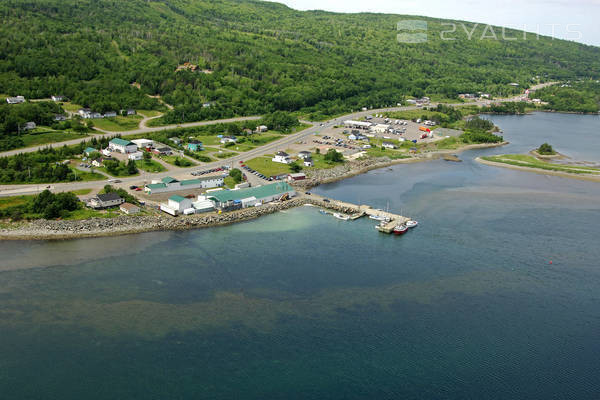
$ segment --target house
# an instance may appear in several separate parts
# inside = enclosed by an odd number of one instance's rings
[[[97,112],[91,112],[90,115],[89,119],[99,119],[103,118],[103,115],[101,113]]]
[[[138,152],[131,153],[128,155],[128,159],[130,160],[137,161],[143,160],[143,155],[144,153],[140,151],[136,151]]]
[[[52,95],[51,97],[52,101],[56,102],[60,102],[64,100],[65,99],[64,96],[60,95]]]
[[[176,137],[172,137],[168,139],[177,146],[179,146],[181,143],[181,139],[180,139]]]
[[[110,157],[111,155],[112,154],[110,149],[106,148],[101,150],[101,154],[107,157]]]
[[[84,150],[84,154],[89,157],[91,153],[97,152],[97,150],[95,148],[89,147]]]
[[[167,147],[162,147],[160,148],[156,148],[152,150],[152,152],[158,155],[171,155],[173,154],[173,150],[171,148]]]
[[[31,122],[26,122],[23,128],[26,130],[32,130],[36,128],[36,124],[37,123],[29,121]]]
[[[124,199],[119,196],[118,194],[114,193],[108,193],[106,194],[99,194],[95,197],[90,200],[89,206],[96,209],[101,209],[119,206],[124,203]]]
[[[264,125],[261,125],[256,128],[256,132],[261,133],[267,132],[268,131],[268,127]]]
[[[117,161],[113,158],[104,156],[106,157],[101,157],[96,159],[92,161],[92,165],[98,168],[103,166],[106,161]]]
[[[201,141],[195,140],[190,140],[187,145],[188,150],[195,152],[203,149],[203,145]]]
[[[152,183],[145,186],[145,190],[149,195],[160,193],[183,190],[202,189],[207,189],[221,187],[224,185],[224,180],[223,176],[209,176],[205,177],[180,181],[171,177],[166,177],[159,181],[153,181]]]
[[[200,213],[204,213],[214,211],[214,203],[211,201],[205,196],[198,196],[198,200],[192,204],[193,208],[195,209],[195,213],[199,214]]]
[[[134,139],[136,140],[132,140],[131,142],[137,145],[138,149],[149,149],[153,148],[154,144],[154,141],[149,139]]]
[[[168,200],[168,204],[161,204],[160,207],[161,211],[163,211],[171,215],[176,216],[184,213],[188,214],[189,213],[188,209],[193,211],[190,213],[195,213],[193,206],[193,199],[186,198],[178,195],[172,195]]]
[[[89,119],[91,115],[92,110],[85,108],[81,108],[83,109],[79,109],[77,113],[78,113],[79,116],[85,119]]]
[[[136,110],[132,109],[128,109],[126,112],[127,117],[128,116],[132,115],[136,115]]]
[[[208,102],[204,103],[202,105],[203,108],[208,108],[212,106],[212,103]]]
[[[312,167],[314,166],[314,162],[313,162],[312,158],[305,158],[303,162],[304,166],[307,167]]]
[[[396,145],[390,142],[383,142],[382,147],[388,149],[396,149]]]
[[[115,111],[109,111],[104,114],[104,118],[116,117],[117,116],[117,112]]]
[[[286,164],[291,164],[292,162],[292,160],[288,154],[282,151],[280,151],[276,153],[272,160],[274,162]]]
[[[54,121],[63,121],[67,120],[67,117],[64,115],[60,114],[56,114],[54,117]]]
[[[128,154],[133,153],[138,151],[138,147],[135,143],[119,138],[113,138],[109,143],[109,148],[112,151],[116,151],[124,154]]]
[[[303,173],[292,173],[294,174],[289,174],[287,178],[288,180],[288,181],[292,182],[304,180],[306,179],[306,175]]]
[[[10,97],[6,98],[7,103],[10,104],[18,104],[26,102],[24,96],[17,96],[15,97]]]
[[[223,136],[220,141],[221,144],[235,143],[237,142],[237,138],[233,136]]]
[[[405,101],[409,104],[416,105],[417,101],[413,99],[409,99]]]
[[[296,195],[295,191],[287,182],[280,182],[272,184],[245,189],[233,190],[224,190],[211,193],[207,196],[214,204],[216,209],[223,210],[231,210],[252,207],[278,200],[288,199]]]
[[[140,208],[137,206],[130,203],[124,203],[119,206],[121,212],[129,215],[138,213],[140,212]]]
[[[298,153],[298,158],[303,159],[307,159],[311,158],[311,152],[309,151],[302,151]]]

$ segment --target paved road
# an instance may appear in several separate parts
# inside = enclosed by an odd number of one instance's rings
[[[384,112],[407,111],[421,108],[414,106],[398,107],[375,109],[353,113],[321,123],[312,123],[313,126],[297,133],[288,135],[278,140],[225,160],[221,160],[192,167],[152,174],[142,172],[140,176],[125,178],[118,178],[122,182],[114,186],[126,188],[132,185],[138,185],[169,176],[184,179],[191,178],[191,171],[206,170],[226,165],[235,166],[241,162],[267,154],[272,154],[280,150],[285,150],[290,145],[303,140],[335,125],[339,125],[342,121],[350,119],[358,119],[365,116]],[[107,180],[102,181],[33,185],[6,185],[0,186],[0,197],[38,193],[48,187],[54,191],[68,191],[88,188],[97,189],[107,184]],[[242,117],[216,121],[208,121],[156,128],[147,128],[125,133],[130,134],[145,132],[151,132],[164,129],[172,129],[179,126],[183,127],[198,126],[227,122],[259,119],[261,117]],[[472,105],[485,105],[491,102],[486,100],[479,100],[475,102],[449,104],[456,107]],[[510,99],[494,100],[494,102],[518,101],[522,96],[518,96]],[[549,84],[535,85],[531,90],[536,90]],[[433,102],[430,106],[437,106]],[[65,143],[55,144],[61,146]],[[16,150],[17,153],[24,150]]]

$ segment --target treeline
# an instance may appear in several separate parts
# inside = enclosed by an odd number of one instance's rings
[[[554,85],[535,92],[535,96],[548,103],[543,108],[554,111],[579,112],[584,113],[597,113],[600,109],[600,83],[595,81],[579,82],[569,83],[562,85]]]
[[[23,203],[4,208],[0,208],[0,218],[10,218],[14,221],[18,221],[26,217],[30,219],[40,218],[53,219],[61,217],[66,218],[70,216],[71,212],[81,208],[81,203],[75,194],[68,192],[55,194],[45,189],[44,191]]]
[[[506,114],[524,114],[528,106],[527,102],[503,102],[505,103],[489,105],[491,106],[482,107],[481,112],[487,113]]]
[[[490,131],[494,128],[494,124],[491,121],[483,119],[476,115],[465,122],[465,132],[460,137],[463,142],[471,144],[494,143],[500,143],[504,141],[503,137],[495,134]]]
[[[245,0],[199,1],[195,0],[153,1],[4,0],[0,4],[0,42],[3,50],[0,59],[0,93],[38,98],[62,93],[78,104],[103,111],[125,108],[156,108],[160,103],[146,95],[159,95],[176,108],[165,115],[165,122],[172,123],[245,115],[261,115],[276,111],[299,112],[314,120],[367,107],[393,105],[407,96],[437,95],[454,99],[461,92],[485,92],[504,96],[519,93],[522,89],[509,86],[510,81],[527,88],[536,74],[543,80],[564,80],[582,76],[598,76],[600,71],[600,48],[531,35],[528,40],[479,40],[485,27],[468,24],[467,28],[477,40],[469,40],[461,28],[457,30],[453,41],[442,40],[439,33],[447,28],[440,20],[428,19],[429,42],[416,45],[397,42],[395,28],[400,16],[377,14],[342,14],[296,11],[278,4]],[[190,69],[175,70],[185,62],[191,63]],[[523,37],[518,32],[508,31],[511,37]]]

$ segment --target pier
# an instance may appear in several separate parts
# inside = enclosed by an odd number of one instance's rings
[[[343,213],[349,216],[351,220],[355,220],[365,216],[379,217],[388,219],[390,221],[376,226],[377,230],[383,233],[391,234],[395,227],[406,223],[412,219],[408,217],[372,208],[371,206],[365,205],[359,205],[326,198],[318,195],[312,194],[306,196],[310,203],[317,206],[337,212]]]

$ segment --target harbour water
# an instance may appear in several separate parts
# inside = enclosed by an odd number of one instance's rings
[[[373,220],[341,221],[306,206],[238,225],[186,232],[160,232],[123,237],[54,242],[0,242],[0,399],[582,399],[597,399],[600,392],[600,247],[598,243],[600,220],[600,184],[486,166],[473,161],[479,154],[524,153],[546,141],[577,160],[600,161],[600,120],[597,116],[536,114],[529,116],[492,116],[511,144],[505,147],[461,153],[462,163],[439,161],[391,167],[318,188],[314,192],[341,200],[378,207],[418,219],[421,225],[400,238],[376,233]]]

